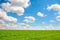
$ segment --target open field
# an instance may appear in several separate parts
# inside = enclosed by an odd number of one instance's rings
[[[0,40],[60,40],[60,30],[0,30]]]

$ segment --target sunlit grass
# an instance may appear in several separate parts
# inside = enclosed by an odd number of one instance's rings
[[[0,40],[60,40],[60,30],[0,30]]]

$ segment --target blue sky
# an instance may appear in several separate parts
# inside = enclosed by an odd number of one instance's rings
[[[37,25],[41,25],[41,22],[47,22],[45,23],[49,25],[50,24],[52,23],[48,22],[51,20],[55,20],[55,22],[53,24],[57,24],[56,20],[55,19],[56,15],[54,15],[55,13],[55,11],[48,11],[47,8],[49,5],[55,4],[57,4],[55,3],[60,4],[59,0],[30,0],[31,4],[28,8],[26,8],[25,14],[28,15],[30,15],[36,17],[37,19],[34,24]],[[48,15],[46,17],[42,18],[43,17],[39,17],[35,14],[37,14],[37,12],[43,12],[41,13]],[[58,23],[59,25],[59,22]]]
[[[57,11],[55,11],[56,8],[54,9],[54,8],[51,8],[51,10],[47,9],[48,7],[51,7],[52,5],[58,4],[60,6],[60,0],[31,0],[29,1],[30,2],[30,5],[27,8],[24,8],[24,15],[21,16],[19,16],[16,14],[13,13],[13,12],[7,12],[8,14],[6,15],[11,16],[18,19],[17,23],[24,23],[25,18],[24,18],[25,16],[33,16],[36,19],[33,23],[28,23],[29,25],[33,26],[34,28],[35,26],[40,26],[42,27],[47,25],[47,26],[51,24],[55,27],[60,26],[60,18],[58,22],[56,19],[57,16],[60,16],[60,14],[59,15]],[[41,17],[41,15],[39,16],[37,14],[38,14],[38,12],[41,12],[42,14],[44,14],[44,17]],[[2,0],[0,2],[1,5],[2,3],[6,3],[7,1],[6,0]],[[3,6],[0,6],[0,8]],[[45,15],[47,15],[45,16]],[[3,8],[2,8],[3,9]],[[51,22],[52,21],[52,22]]]

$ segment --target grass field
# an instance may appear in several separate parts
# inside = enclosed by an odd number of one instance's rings
[[[0,30],[0,40],[60,40],[60,31],[58,30]]]

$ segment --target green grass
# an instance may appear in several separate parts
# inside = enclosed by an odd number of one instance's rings
[[[0,40],[60,40],[60,30],[0,30]]]

